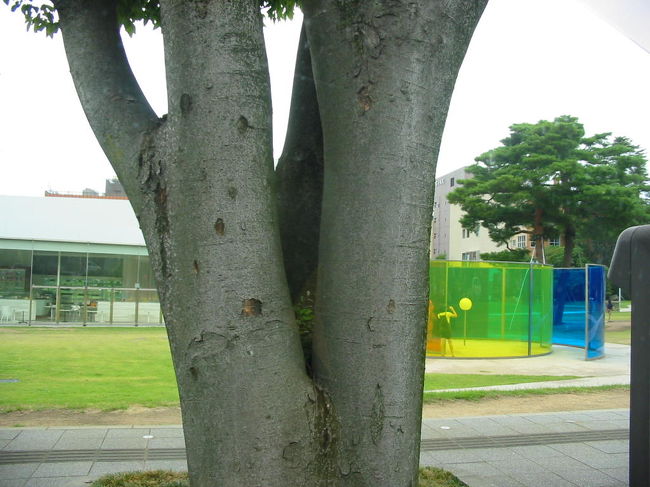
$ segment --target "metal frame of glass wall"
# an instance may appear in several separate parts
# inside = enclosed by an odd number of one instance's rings
[[[554,277],[553,343],[561,345],[580,347],[585,349],[585,360],[591,360],[601,358],[605,356],[604,341],[606,288],[606,268],[601,265],[588,264],[583,268],[554,268]]]
[[[148,255],[143,247],[129,246],[21,241],[9,242],[0,240],[0,324],[14,323],[45,324],[153,325],[164,323]]]

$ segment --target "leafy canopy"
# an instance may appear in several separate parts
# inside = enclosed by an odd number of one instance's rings
[[[480,224],[487,229],[493,241],[507,245],[511,238],[520,233],[528,233],[543,239],[564,237],[566,262],[570,262],[576,236],[582,242],[610,242],[626,227],[647,222],[648,212],[646,158],[644,152],[625,137],[613,137],[608,132],[585,138],[584,128],[575,117],[562,116],[550,121],[542,120],[535,124],[515,124],[510,127],[510,135],[501,141],[503,145],[476,157],[477,163],[467,168],[474,178],[460,181],[461,185],[448,195],[450,203],[459,204],[465,213],[460,222],[464,228],[471,229]]]
[[[44,31],[47,36],[52,37],[59,29],[58,17],[56,13],[56,9],[51,2],[34,4],[34,0],[2,0],[13,12],[20,11],[23,15],[28,28],[36,32]],[[142,21],[145,25],[150,21],[156,29],[160,26],[160,9],[159,0],[117,0],[117,7],[118,21],[129,35],[133,35],[136,30],[135,22]],[[293,18],[295,8],[301,6],[301,0],[259,0],[260,8],[265,9],[266,15],[274,21]]]

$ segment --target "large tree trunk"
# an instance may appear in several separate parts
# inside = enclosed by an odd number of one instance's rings
[[[135,137],[122,145],[131,149],[116,165],[139,218],[156,273],[180,394],[192,486],[291,485],[310,485],[313,474],[305,465],[315,462],[314,437],[318,397],[307,376],[283,269],[275,208],[272,196],[271,115],[268,73],[264,51],[261,15],[256,1],[220,2],[188,4],[162,2],[169,112],[161,127],[143,126]],[[79,92],[83,93],[88,79],[98,69],[104,69],[107,79],[114,75],[112,63],[101,66],[84,56],[114,49],[113,45],[78,40],[98,29],[118,38],[113,2],[60,2],[60,17],[68,54]],[[109,155],[118,127],[99,135]],[[114,97],[109,92],[106,99],[93,101],[110,106]],[[103,118],[89,112],[89,119]]]
[[[576,232],[574,228],[569,226],[564,231],[564,246],[563,263],[563,267],[571,267],[573,264],[573,251],[575,247],[575,242]]]
[[[309,239],[294,248],[285,244],[286,263],[301,257],[307,262],[291,283],[295,296],[316,262],[315,236],[320,232],[317,328],[314,337],[315,381],[306,372],[283,262],[275,204],[268,74],[258,0],[182,2],[161,0],[169,108],[168,117],[159,120],[146,103],[128,67],[115,18],[116,0],[57,0],[61,27],[74,81],[95,134],[124,185],[142,227],[157,278],[179,387],[192,486],[415,486],[418,462],[427,294],[428,247],[436,156],[457,71],[486,0],[463,1],[375,2],[306,1],[309,43],[314,63],[318,106],[312,101],[292,123],[302,123],[311,138],[298,142],[300,132],[292,128],[279,176],[282,186],[283,239],[292,239],[292,192],[305,187],[311,204],[301,215],[317,219],[322,166],[318,112],[323,125],[325,166],[322,220],[308,229]],[[314,99],[308,64],[301,65],[307,81],[293,100]]]
[[[322,0],[305,2],[305,16],[323,128],[325,167],[313,360],[315,379],[330,395],[341,424],[341,457],[339,464],[345,486],[363,486],[372,478],[378,485],[395,486],[417,485],[428,284],[428,253],[436,157],[457,72],[485,2],[401,1],[379,2]]]
[[[543,209],[539,208],[535,209],[534,221],[533,240],[535,244],[534,252],[536,260],[541,263],[545,263],[544,246],[544,230],[542,217],[543,215]]]

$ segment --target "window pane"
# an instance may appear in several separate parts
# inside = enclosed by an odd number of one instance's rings
[[[109,288],[113,287],[122,287],[123,279],[123,260],[121,256],[106,254],[89,254],[88,265],[88,287],[95,287]]]
[[[33,283],[37,285],[57,286],[58,252],[35,251],[33,259]]]
[[[27,250],[6,250],[2,249],[0,252],[0,298],[21,299],[28,299],[29,295],[29,287],[31,276],[31,251]]]
[[[84,287],[86,284],[86,265],[87,259],[86,254],[76,253],[67,253],[61,252],[60,271],[60,285],[67,286]]]
[[[139,280],[140,288],[145,289],[156,289],[156,284],[152,268],[151,267],[150,260],[149,256],[140,256],[139,273]]]

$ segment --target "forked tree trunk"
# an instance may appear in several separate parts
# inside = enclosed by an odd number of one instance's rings
[[[305,9],[319,105],[305,105],[312,138],[304,144],[289,143],[283,162],[311,160],[297,172],[278,171],[285,203],[303,186],[318,198],[321,161],[316,112],[323,123],[324,184],[320,227],[310,229],[310,243],[284,249],[315,265],[314,232],[320,231],[318,262],[318,321],[314,337],[315,379],[307,376],[287,285],[275,206],[269,85],[258,0],[181,2],[161,0],[169,110],[167,117],[159,120],[146,103],[128,67],[115,18],[116,0],[57,0],[61,25],[73,79],[93,130],[124,185],[142,228],[157,278],[180,394],[192,486],[415,486],[418,462],[426,311],[428,244],[436,156],[457,71],[486,0],[460,1],[306,1]],[[311,92],[308,82],[293,100],[298,103]],[[293,231],[288,223],[281,238],[290,239]],[[316,203],[302,214],[319,214]],[[292,202],[285,204],[282,215],[290,215]],[[304,175],[307,185],[297,183]]]

